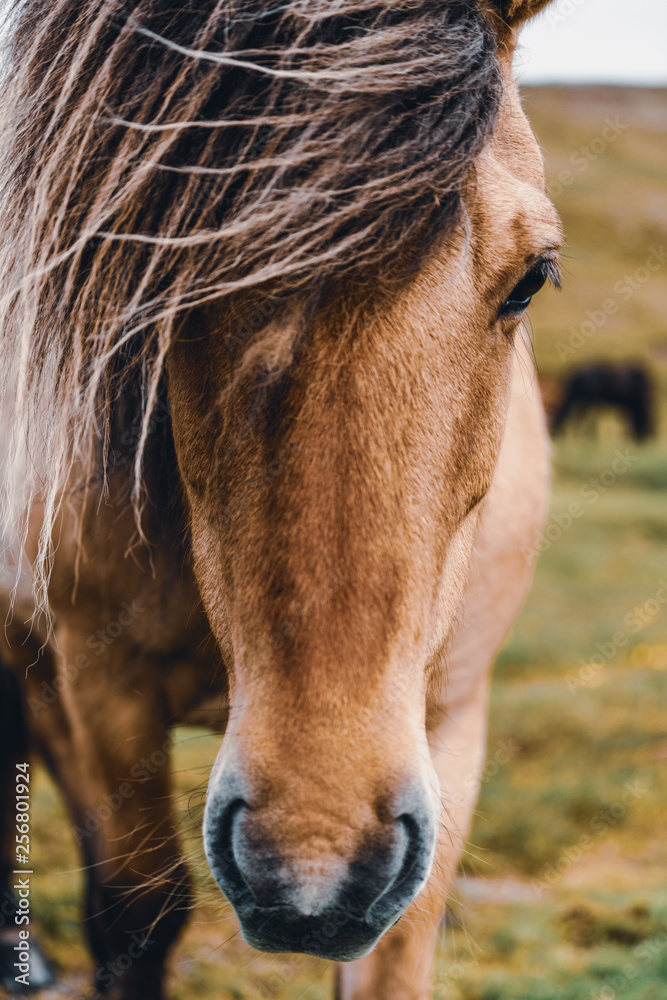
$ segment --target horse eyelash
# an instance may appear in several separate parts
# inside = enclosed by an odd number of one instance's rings
[[[535,265],[542,264],[545,268],[547,279],[556,289],[561,290],[563,278],[562,268],[558,259],[553,257],[543,257],[537,260]]]

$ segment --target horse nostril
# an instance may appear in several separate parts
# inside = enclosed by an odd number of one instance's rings
[[[234,846],[234,830],[243,814],[250,808],[248,804],[243,798],[238,797],[231,800],[221,808],[212,808],[205,813],[204,828],[204,843],[206,856],[214,878],[232,902],[251,895],[250,888],[237,862]]]
[[[433,849],[430,822],[413,814],[406,813],[396,818],[395,837],[395,844],[389,876],[382,891],[377,894],[368,908],[364,919],[372,923],[389,919],[391,914],[405,907],[406,901],[414,897],[430,872],[433,856]]]
[[[212,808],[209,816],[205,818],[204,833],[205,851],[214,877],[231,903],[236,907],[256,906],[260,908],[275,907],[283,904],[290,891],[290,886],[284,875],[282,860],[276,853],[253,821],[255,814],[246,800],[237,796],[218,809]]]
[[[404,814],[398,818],[397,823],[401,824],[405,832],[405,848],[401,868],[395,880],[394,888],[398,889],[408,880],[410,880],[415,870],[423,862],[426,845],[424,841],[424,830],[423,825],[414,815]]]

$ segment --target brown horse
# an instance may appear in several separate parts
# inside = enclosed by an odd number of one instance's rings
[[[581,421],[591,413],[604,409],[612,409],[625,418],[628,429],[636,441],[643,441],[655,432],[655,416],[654,389],[650,375],[642,364],[611,364],[607,362],[596,362],[578,367],[568,374],[562,387],[560,404],[555,410],[550,423],[553,434],[561,433],[565,426],[577,418]]]
[[[542,163],[510,74],[516,29],[546,0],[291,0],[272,6],[252,0],[217,0],[169,5],[162,0],[25,0],[11,17],[2,104],[2,366],[8,419],[7,529],[16,539],[13,625],[5,637],[4,666],[20,673],[28,732],[67,798],[88,869],[86,931],[99,969],[95,986],[113,1000],[160,1000],[164,959],[187,910],[188,876],[176,835],[164,741],[174,723],[200,721],[227,729],[209,783],[203,839],[212,874],[236,910],[245,939],[261,950],[306,952],[339,961],[338,995],[345,1000],[426,1000],[439,921],[468,828],[484,753],[489,666],[524,597],[531,573],[522,554],[543,524],[548,478],[544,421],[520,324],[532,295],[558,273],[559,221],[545,193]]]

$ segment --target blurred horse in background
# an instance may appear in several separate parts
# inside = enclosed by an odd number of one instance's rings
[[[448,891],[468,831],[484,755],[489,667],[524,598],[531,570],[522,553],[543,525],[548,485],[547,435],[522,321],[533,294],[558,275],[559,221],[545,192],[542,161],[510,75],[516,30],[545,0],[290,0],[277,6],[232,0],[171,4],[156,0],[24,0],[9,16],[1,127],[0,363],[9,436],[6,459],[6,612],[15,616],[3,640],[3,668],[21,679],[1,708],[40,753],[65,797],[87,870],[86,931],[97,964],[96,989],[112,1000],[162,1000],[164,960],[188,913],[189,883],[171,798],[165,748],[173,725],[200,721],[225,731],[209,783],[203,834],[211,873],[236,910],[245,940],[266,951],[306,952],[340,962],[336,985],[341,1000],[422,1000],[431,994],[431,962]],[[3,787],[8,790],[22,747],[18,735],[4,750]],[[7,899],[14,851],[10,828],[1,847]]]
[[[575,420],[580,421],[589,414],[605,408],[613,409],[625,418],[629,431],[635,440],[642,441],[655,432],[654,389],[651,378],[644,367],[638,365],[595,363],[583,366],[570,373],[564,381],[561,401],[554,410],[550,425],[554,435],[562,432],[566,424]]]

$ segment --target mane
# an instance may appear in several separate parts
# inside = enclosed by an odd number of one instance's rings
[[[139,511],[143,453],[166,354],[179,325],[191,310],[224,300],[235,303],[267,294],[282,302],[298,299],[312,308],[349,282],[390,295],[460,218],[463,186],[494,125],[501,89],[495,37],[481,0],[286,0],[278,5],[259,0],[24,0],[7,15],[0,131],[0,371],[13,406],[14,456],[4,474],[13,498],[7,517],[15,522],[39,493],[46,509],[35,572],[38,599],[45,602],[54,524],[65,485],[88,476],[99,459],[100,415],[129,378],[141,385],[141,430],[134,460],[135,503]]]

